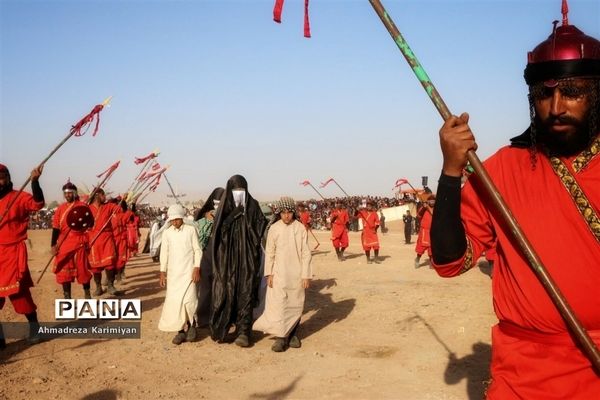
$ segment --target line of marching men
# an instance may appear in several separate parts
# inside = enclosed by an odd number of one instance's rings
[[[85,298],[90,299],[92,295],[90,289],[92,277],[95,283],[94,297],[104,294],[102,275],[104,270],[108,294],[120,295],[114,284],[124,277],[125,266],[130,257],[137,254],[139,239],[139,218],[135,213],[135,205],[128,206],[126,195],[108,201],[102,188],[94,189],[86,202],[79,198],[75,184],[68,182],[62,187],[65,200],[55,211],[52,227],[51,250],[54,259],[52,267],[57,283],[62,286],[64,298],[71,298],[71,284],[76,281],[83,286]],[[9,169],[0,163],[0,310],[4,306],[7,296],[11,302],[16,313],[25,315],[30,324],[29,343],[37,343],[37,309],[30,292],[33,283],[27,262],[27,228],[30,214],[43,208],[45,203],[44,196],[39,181],[43,168],[39,167],[31,172],[31,194],[13,189]],[[6,346],[0,324],[0,350]]]

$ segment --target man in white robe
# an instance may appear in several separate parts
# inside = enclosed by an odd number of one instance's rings
[[[304,305],[305,295],[305,290],[309,285],[312,278],[311,257],[311,251],[308,244],[308,233],[304,225],[295,218],[295,201],[288,197],[284,197],[278,202],[276,210],[277,215],[276,220],[271,226],[267,236],[264,272],[267,282],[265,311],[254,323],[253,329],[275,335],[276,339],[272,347],[274,352],[282,352],[288,347],[299,348],[301,344],[297,332]]]
[[[193,226],[184,224],[185,211],[182,206],[175,204],[169,207],[167,222],[170,226],[164,230],[161,241],[160,264],[160,287],[167,287],[165,299],[158,327],[160,331],[178,332],[171,342],[178,345],[185,341],[193,341],[197,338],[194,317],[197,306],[197,283],[200,279],[200,262],[202,253],[198,243],[197,233]]]

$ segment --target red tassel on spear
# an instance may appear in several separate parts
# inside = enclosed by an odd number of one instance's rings
[[[74,136],[83,136],[91,124],[96,118],[96,124],[92,135],[95,136],[99,127],[99,114],[105,106],[109,103],[113,96],[110,96],[101,103],[93,108],[90,113],[83,117],[81,120],[71,127],[69,133],[48,155],[38,166],[38,168],[43,167],[48,160],[56,153],[60,147],[65,144],[67,140]],[[10,203],[8,204],[0,218],[0,225],[7,214],[7,213],[18,197],[18,196],[24,189],[30,181],[30,177],[29,176],[18,191],[17,195],[13,197]]]
[[[304,5],[304,37],[309,38],[311,37],[310,28],[309,15],[308,11],[309,5],[309,0],[305,0]],[[276,23],[281,23],[281,18],[284,2],[284,0],[276,0],[273,11],[273,18]]]
[[[97,174],[97,178],[99,178],[105,175],[106,175],[110,176],[118,167],[120,164],[120,160],[111,165],[107,170],[106,170],[98,175]]]

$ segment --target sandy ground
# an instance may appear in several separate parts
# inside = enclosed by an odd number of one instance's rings
[[[9,339],[7,348],[0,352],[0,398],[7,399],[325,399],[481,399],[489,376],[490,328],[496,321],[492,311],[490,280],[483,261],[480,268],[454,279],[441,279],[429,267],[425,256],[419,269],[414,268],[414,245],[405,245],[400,223],[394,222],[386,235],[381,236],[383,264],[367,264],[361,250],[359,233],[351,233],[347,261],[338,262],[326,232],[316,232],[321,245],[313,255],[315,278],[308,292],[300,333],[303,347],[279,353],[271,352],[272,338],[255,332],[254,347],[242,349],[232,344],[218,344],[209,339],[207,329],[202,329],[199,342],[171,345],[172,334],[158,331],[157,326],[164,295],[158,284],[158,266],[146,255],[135,257],[128,264],[126,281],[120,287],[128,298],[142,299],[142,338],[126,340],[53,339],[31,347],[23,340]],[[62,297],[62,289],[55,283],[53,273],[48,273],[32,291],[37,304],[40,321],[54,321],[54,299]],[[35,281],[49,257],[50,231],[30,231],[29,264]],[[24,321],[8,303],[0,313],[2,321]],[[83,298],[81,286],[73,286],[73,297]]]

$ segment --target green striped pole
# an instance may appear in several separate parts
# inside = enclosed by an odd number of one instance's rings
[[[527,259],[533,271],[551,298],[565,322],[572,332],[595,368],[600,375],[600,352],[579,320],[543,264],[498,191],[474,150],[470,150],[467,154],[467,158],[482,183],[503,221],[510,229],[521,250]],[[452,115],[422,66],[408,44],[379,0],[369,0],[374,9],[412,69],[416,76],[445,122]]]

